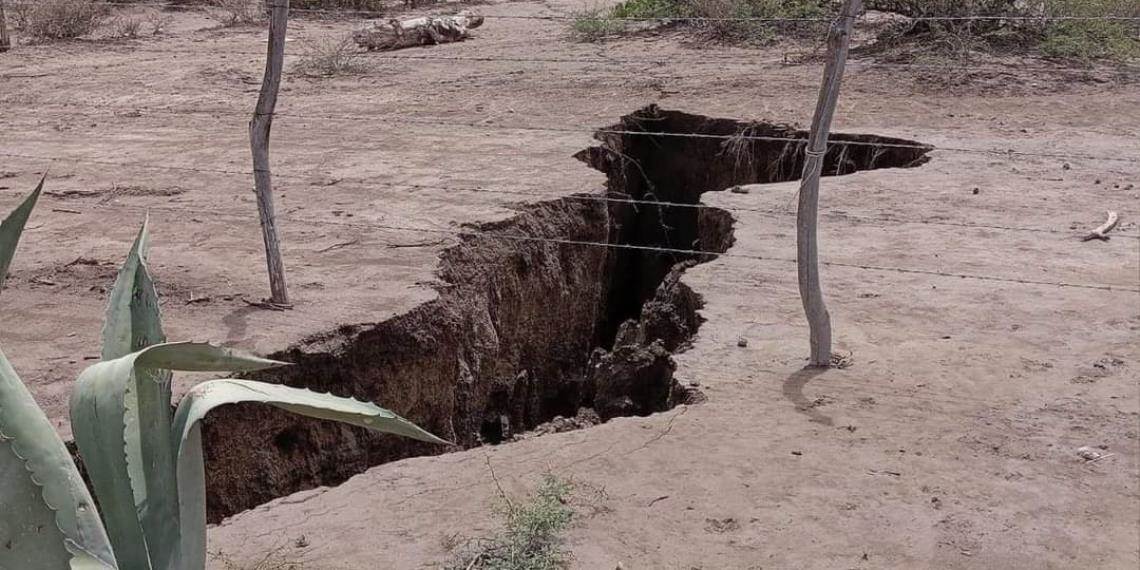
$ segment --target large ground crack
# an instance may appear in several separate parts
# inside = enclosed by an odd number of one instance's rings
[[[347,325],[270,356],[296,365],[256,374],[256,378],[375,401],[465,448],[507,440],[560,416],[598,418],[651,414],[700,397],[674,380],[673,353],[684,349],[699,329],[702,299],[680,280],[684,270],[726,251],[733,242],[733,220],[729,212],[699,205],[701,194],[741,184],[794,180],[802,168],[802,143],[759,140],[748,136],[806,138],[806,133],[777,125],[714,119],[650,107],[624,117],[618,125],[599,131],[600,145],[580,152],[578,158],[609,176],[604,200],[576,196],[526,206],[508,220],[480,225],[441,255],[439,298],[380,324]],[[302,489],[336,484],[372,466],[406,457],[444,451],[433,446],[332,423],[300,418],[263,405],[236,405],[209,414],[204,425],[209,516],[212,521]],[[826,156],[825,175],[845,174],[875,168],[913,166],[925,160],[926,149],[833,145]],[[914,142],[865,135],[834,135],[834,139],[886,144]],[[697,138],[636,134],[630,132],[699,133],[716,136]],[[550,239],[514,239],[515,235]]]

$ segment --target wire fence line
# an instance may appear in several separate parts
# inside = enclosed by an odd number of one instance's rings
[[[571,22],[583,19],[590,19],[635,22],[742,22],[765,23],[829,23],[835,20],[835,16],[803,17],[755,17],[749,16],[729,17],[679,16],[602,16],[583,13],[575,14],[479,14],[486,19],[554,21],[566,21]],[[1035,16],[978,14],[957,16],[900,16],[908,21],[1016,21],[1039,22],[1064,21],[1111,21],[1140,22],[1140,17],[1127,15],[1109,14],[1090,16],[1058,15],[1043,14]],[[390,12],[345,8],[289,8],[290,13],[331,15],[349,17],[388,18],[395,16],[411,18],[446,15],[446,12],[432,12],[418,13],[402,10]],[[160,2],[113,2],[101,0],[92,0],[89,4],[116,7],[146,7],[187,11],[199,11],[210,7],[177,5]],[[10,5],[33,5],[37,2],[24,0],[7,0]]]
[[[542,191],[536,186],[522,189],[490,188],[483,186],[467,186],[396,183],[383,180],[381,175],[365,177],[339,178],[337,183],[347,181],[403,191],[418,191],[463,192],[524,197],[539,200],[563,199],[615,203],[661,208],[710,209],[734,212],[751,213],[775,217],[793,217],[795,213],[780,209],[698,203],[689,203],[663,200],[631,198],[623,195],[581,194],[557,195]],[[955,228],[1043,233],[1070,236],[1079,234],[1076,230],[964,222],[922,217],[901,219],[891,216],[877,216],[845,213],[821,212],[822,217],[847,220],[863,223],[890,225],[925,225]],[[252,175],[253,171],[169,166],[145,163],[122,162],[72,157],[58,158],[0,151],[0,156],[55,162],[86,162],[108,166],[116,166],[149,170],[167,170],[179,172],[195,172],[236,176],[246,178]],[[305,175],[286,174],[273,174],[282,178],[311,182],[320,178],[335,178],[331,173],[313,173]],[[1140,240],[1140,234],[1118,232],[1115,236]]]
[[[753,135],[744,133],[727,135],[691,132],[681,132],[564,126],[513,124],[500,124],[456,121],[442,117],[404,117],[378,113],[361,113],[315,114],[276,111],[273,115],[311,120],[380,121],[386,124],[402,124],[449,128],[457,127],[481,130],[538,132],[572,134],[609,135],[717,140],[728,142],[733,141],[774,142],[800,145],[806,143],[807,137]],[[1077,153],[1042,152],[1013,149],[989,149],[915,143],[898,143],[883,141],[833,139],[828,139],[828,145],[917,150],[928,152],[937,151],[1012,157],[1124,162],[1140,164],[1140,156],[1100,155]],[[224,108],[198,109],[162,109],[146,107],[103,106],[103,108],[125,113],[134,111],[176,115],[222,115],[248,117],[250,112]],[[66,111],[88,116],[90,112]],[[44,160],[51,157],[37,157]],[[41,105],[37,110],[45,109]]]
[[[436,191],[449,193],[462,192],[523,197],[536,200],[568,200],[601,202],[660,208],[704,209],[757,214],[764,216],[783,218],[794,217],[795,213],[783,209],[681,202],[650,199],[639,199],[613,194],[574,194],[560,195],[540,191],[535,186],[530,190],[520,189],[490,188],[483,186],[466,186],[396,183],[384,181],[378,176],[338,179],[338,183],[347,180],[358,183],[405,191]],[[933,218],[910,217],[903,219],[893,216],[880,216],[846,213],[820,212],[821,217],[882,226],[923,225],[953,228],[1022,232],[1070,236],[1084,235],[1076,230],[951,221]],[[252,175],[252,171],[217,169],[204,169],[140,163],[118,162],[94,159],[76,158],[55,158],[15,153],[0,152],[0,156],[5,156],[51,162],[88,162],[101,165],[133,168],[231,175],[246,178]],[[273,174],[278,177],[310,182],[318,178],[334,178],[330,173],[314,173],[307,175]],[[1118,232],[1113,236],[1131,239],[1140,239],[1140,234]]]
[[[467,226],[445,229],[357,221],[321,220],[278,213],[275,218],[295,223],[323,226],[334,226],[426,234],[457,238],[485,238],[503,241],[628,250],[690,257],[725,258],[783,264],[797,264],[797,259],[735,252],[720,252],[704,250],[594,241],[490,231]],[[1116,292],[1140,293],[1140,288],[1092,283],[1077,283],[1065,281],[1051,281],[970,273],[952,272],[848,262],[820,261],[824,266],[868,271],[943,277],[1032,286],[1043,286]],[[151,207],[103,204],[87,206],[88,213],[99,211],[165,212],[178,215],[197,214],[206,216],[225,217],[245,221],[252,221],[247,217],[224,211],[199,208],[182,208],[167,206]]]
[[[630,58],[601,56],[553,57],[496,55],[492,56],[468,55],[451,55],[431,53],[407,53],[400,55],[370,52],[360,54],[363,58],[390,61],[427,62],[456,62],[488,63],[597,64],[617,66],[654,66],[663,68],[673,65],[708,67],[720,67],[726,65],[740,65],[755,70],[798,69],[808,65],[823,66],[822,60],[802,59],[803,54],[788,53],[793,59],[763,60],[737,55],[707,54],[698,59],[670,58]],[[941,63],[891,62],[853,60],[849,63],[853,68],[872,69],[913,69],[939,71],[964,70],[991,71],[1004,68],[1014,71],[1036,71],[1062,73],[1075,73],[1095,71],[1096,66],[1083,62],[1069,61],[1061,63],[1041,64],[1009,63],[980,61],[958,58]],[[123,53],[145,53],[175,56],[194,52],[187,50],[150,48],[131,43]],[[1140,72],[1140,66],[1128,63],[1114,63],[1104,68],[1122,73]],[[260,51],[225,50],[226,55],[241,55],[264,59],[265,53]],[[304,57],[306,53],[286,53],[286,57]]]

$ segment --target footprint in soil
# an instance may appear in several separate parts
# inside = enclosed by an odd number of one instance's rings
[[[1091,384],[1096,382],[1100,379],[1110,377],[1126,364],[1122,359],[1110,356],[1099,359],[1092,364],[1091,368],[1082,368],[1078,370],[1079,374],[1069,380],[1071,383],[1080,384]]]

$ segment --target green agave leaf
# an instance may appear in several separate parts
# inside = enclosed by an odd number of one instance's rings
[[[391,433],[429,442],[444,444],[448,443],[392,412],[370,403],[280,385],[244,380],[227,379],[203,382],[190,390],[180,403],[175,416],[174,433],[178,440],[178,486],[182,536],[181,559],[186,568],[200,568],[205,564],[206,548],[206,504],[204,470],[201,442],[200,420],[211,410],[219,406],[247,402],[261,402],[298,414],[352,424],[381,432]]]
[[[132,491],[137,523],[144,537],[151,567],[157,570],[173,569],[177,542],[177,497],[174,456],[169,433],[172,418],[171,403],[171,373],[167,370],[135,370],[135,380],[125,385],[123,438],[126,451],[127,481]],[[157,292],[147,270],[146,257],[149,241],[148,225],[145,220],[118,274],[111,292],[104,323],[102,355],[105,360],[115,359],[149,346],[164,342]],[[139,536],[136,530],[111,530],[116,541]],[[136,524],[126,521],[131,528]]]
[[[178,541],[178,490],[174,476],[174,451],[170,443],[171,403],[170,370],[136,370],[135,382],[128,382],[124,398],[123,437],[127,451],[127,470],[137,521],[145,540],[151,567],[157,570],[172,570]],[[146,266],[149,235],[145,220],[115,280],[108,303],[103,329],[103,359],[114,359],[167,340],[162,331],[162,317],[158,308],[158,296]],[[112,529],[112,535],[116,540],[138,539],[138,531]],[[129,528],[136,524],[127,521]],[[107,524],[113,528],[116,522]]]
[[[175,453],[170,434],[173,416],[171,387],[172,373],[166,369],[144,368],[136,361],[134,382],[128,382],[125,397],[125,436],[129,477],[135,500],[136,511],[145,536],[152,567],[156,570],[175,570],[178,537]],[[142,347],[157,345],[166,341],[161,326],[157,295],[144,263],[140,263],[134,283],[135,293],[132,297],[132,344]]]
[[[124,568],[162,570],[170,568],[198,568],[202,566],[178,566],[177,507],[150,501],[162,499],[144,495],[141,504],[135,503],[140,471],[130,466],[142,456],[144,447],[139,437],[140,416],[131,407],[147,404],[139,397],[148,380],[148,372],[159,369],[228,371],[262,369],[280,363],[201,343],[165,343],[151,346],[124,356],[92,365],[80,375],[71,402],[73,432],[100,502],[115,553]],[[148,462],[143,477],[172,479],[176,469],[164,473]],[[147,527],[145,523],[156,518],[161,513],[168,513],[176,522],[159,521],[167,527],[159,529]],[[170,438],[169,424],[158,429],[162,434]],[[152,565],[152,559],[164,565]],[[173,438],[166,446],[173,448]]]
[[[146,257],[149,244],[148,222],[145,220],[124,263],[118,273],[107,307],[102,334],[102,360],[110,360],[121,357],[151,345],[164,342],[156,294],[146,269]]]
[[[0,568],[27,570],[55,570],[68,567],[86,570],[105,570],[117,568],[108,537],[100,521],[96,506],[76,469],[64,444],[4,356],[0,352],[0,513]]]
[[[8,269],[15,252],[18,243],[27,221],[41,193],[46,175],[44,176],[30,195],[11,213],[0,224],[0,288],[2,288],[7,275]]]

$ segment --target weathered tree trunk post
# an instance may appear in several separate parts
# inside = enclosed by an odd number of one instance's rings
[[[282,72],[289,7],[289,0],[268,0],[267,4],[271,11],[266,66],[262,86],[253,117],[249,124],[249,129],[257,202],[265,247],[271,294],[269,303],[286,307],[290,306],[285,272],[280,250],[274,210],[269,159],[269,147],[270,133]]]
[[[831,355],[831,330],[830,317],[823,299],[818,268],[817,219],[819,184],[826,151],[831,121],[835,111],[848,52],[850,36],[854,21],[861,6],[861,0],[844,0],[840,16],[831,25],[828,40],[828,52],[821,89],[805,153],[805,161],[799,195],[797,218],[797,257],[799,290],[810,329],[810,366],[830,367]]]
[[[0,0],[0,53],[9,51],[11,46],[6,21],[4,9],[4,4],[3,0]]]

